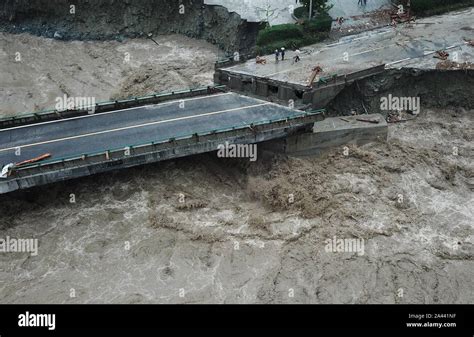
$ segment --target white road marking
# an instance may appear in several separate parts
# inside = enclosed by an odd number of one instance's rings
[[[410,58],[407,58],[399,60],[393,62],[387,63],[386,66],[388,66],[402,62],[407,61],[412,59]]]
[[[353,41],[355,41],[368,38],[373,36],[370,36],[366,35],[368,36],[363,36],[356,38],[352,39],[351,43]]]
[[[108,114],[137,109],[149,107],[160,106],[167,105],[179,102],[183,102],[199,100],[209,98],[213,98],[231,94],[233,93],[229,92],[215,95],[198,97],[186,99],[179,100],[175,100],[167,102],[159,103],[136,107],[117,110],[95,114],[89,114],[87,115],[68,118],[50,121],[31,124],[3,129],[0,130],[0,132],[10,131],[11,130],[31,127],[35,126],[48,124],[68,121],[78,119],[107,115]]]
[[[0,149],[0,152],[5,152],[10,150],[14,150],[20,148],[24,148],[47,144],[69,140],[88,137],[103,134],[137,128],[154,125],[162,124],[170,122],[183,120],[197,118],[199,117],[215,115],[227,112],[236,111],[251,108],[268,105],[272,104],[268,102],[264,103],[243,107],[230,109],[190,116],[181,117],[165,120],[153,122],[144,123],[142,124],[124,127],[108,130],[100,131],[67,137],[56,139],[35,143],[22,145],[18,145],[14,147]]]
[[[366,50],[358,53],[355,53],[348,56],[355,56],[367,53],[378,50],[383,49],[397,45],[395,44],[390,44],[392,45],[384,46],[380,47],[371,49],[370,50]]]
[[[326,45],[323,47],[310,54],[308,58],[305,58],[302,62],[301,66],[290,68],[272,73],[259,75],[259,77],[270,78],[274,76],[286,73],[301,71],[305,69],[305,66],[309,66],[308,62],[314,62],[319,60],[318,55],[323,52],[330,49],[335,49],[335,47],[343,46],[347,50],[351,44],[358,40],[369,38],[373,40],[380,35],[385,34],[392,33],[395,31],[392,29],[386,29],[383,31],[358,37],[345,41],[339,41],[335,43]],[[403,49],[403,47],[401,47],[395,43],[394,44],[386,45],[357,53],[348,55],[349,57],[363,54],[382,49],[385,49],[390,47],[397,46]],[[235,71],[237,73],[241,73],[254,76],[257,74],[254,74],[239,70],[240,64],[226,69]],[[387,65],[395,64],[404,61],[411,59],[410,58],[387,63]],[[420,38],[416,39],[410,41],[411,43],[423,41],[424,40],[421,36]],[[460,45],[453,45],[446,48],[446,50],[454,48]],[[339,57],[337,58],[331,58],[331,60],[343,59],[343,57]],[[381,41],[377,41],[378,44]],[[468,44],[465,41],[464,44]]]

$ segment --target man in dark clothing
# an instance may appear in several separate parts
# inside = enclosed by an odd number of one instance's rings
[[[300,57],[300,51],[298,48],[295,52],[295,56],[293,58],[293,63],[297,63],[301,60]]]

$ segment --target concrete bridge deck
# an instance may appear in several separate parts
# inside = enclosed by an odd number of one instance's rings
[[[216,150],[218,145],[226,141],[248,143],[254,143],[285,136],[292,128],[312,123],[320,118],[318,114],[306,113],[269,102],[228,92],[166,102],[158,104],[69,118],[13,127],[0,130],[0,166],[33,158],[49,152],[53,157],[45,161],[16,169],[8,179],[0,179],[0,193],[96,173],[123,167],[128,167],[161,160]]]
[[[359,79],[379,73],[388,68],[410,67],[424,69],[434,69],[440,60],[433,57],[437,50],[446,50],[450,54],[449,59],[461,63],[474,61],[474,48],[467,43],[466,39],[472,39],[471,32],[474,28],[472,21],[474,8],[453,12],[447,14],[420,19],[414,23],[382,28],[342,38],[338,42],[330,44],[316,44],[301,49],[301,62],[293,63],[294,51],[287,51],[285,60],[276,62],[274,55],[266,56],[267,64],[257,64],[255,58],[236,65],[216,67],[215,82],[241,92],[250,92],[255,95],[263,97],[271,96],[283,101],[293,100],[305,106],[310,104],[313,109],[324,108],[347,84]],[[310,88],[308,83],[313,69],[318,64],[323,70]]]
[[[294,111],[271,103],[231,93],[224,93],[211,96],[204,96],[183,100],[110,112],[23,126],[0,130],[0,163],[4,164],[28,159],[48,152],[53,155],[52,159],[90,153],[102,150],[121,148],[154,140],[159,140],[213,130],[223,129],[242,124],[249,124],[271,119],[276,119],[292,115]],[[19,157],[15,152],[17,148],[21,149]]]
[[[267,64],[256,64],[255,59],[250,60],[245,63],[222,69],[227,72],[233,74],[249,75],[302,85],[306,85],[311,73],[311,69],[316,65],[320,65],[324,69],[320,77],[348,74],[384,64],[395,67],[400,67],[410,62],[415,63],[414,67],[433,69],[439,60],[432,57],[433,53],[438,50],[450,49],[451,59],[455,58],[458,62],[473,61],[474,57],[474,49],[465,42],[464,38],[472,39],[471,32],[474,27],[472,21],[474,14],[474,7],[465,10],[416,20],[415,24],[403,24],[396,27],[387,27],[342,38],[339,42],[328,45],[322,43],[309,46],[302,49],[301,62],[294,64],[292,60],[294,51],[287,51],[285,61],[276,62],[273,55],[266,56]]]

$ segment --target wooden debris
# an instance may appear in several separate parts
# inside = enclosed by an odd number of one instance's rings
[[[470,46],[473,46],[474,48],[474,39],[467,40],[469,39],[464,38],[464,41],[468,43],[467,44]]]
[[[259,64],[266,64],[266,62],[267,62],[265,58],[258,56],[256,58],[256,63]]]
[[[438,51],[437,51],[435,55],[432,57],[437,58],[443,60],[447,60],[448,56],[449,58],[449,53],[445,52],[447,51],[440,50]]]
[[[368,119],[358,118],[355,120],[368,123],[377,124],[381,122],[377,119]]]

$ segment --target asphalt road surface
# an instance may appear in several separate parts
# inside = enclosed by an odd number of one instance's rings
[[[399,67],[408,66],[417,68],[434,69],[439,59],[433,58],[434,51],[446,49],[450,55],[450,59],[459,62],[473,62],[474,56],[474,49],[466,43],[465,39],[472,39],[474,7],[443,15],[419,19],[411,25],[406,24],[395,27],[387,27],[342,38],[339,42],[328,45],[321,43],[303,48],[301,55],[301,62],[292,63],[294,52],[288,49],[285,61],[275,62],[273,55],[266,56],[267,64],[256,64],[255,59],[224,69],[231,72],[251,75],[268,78],[275,80],[306,85],[311,73],[311,69],[316,65],[322,66],[323,72],[320,77],[348,74],[384,64],[390,67]]]
[[[266,120],[288,117],[301,112],[272,103],[231,93],[224,93],[210,96],[203,96],[182,100],[103,113],[0,130],[0,167],[9,163],[16,163],[20,161],[33,158],[46,153],[50,153],[54,159],[114,149],[189,135],[253,123]]]

